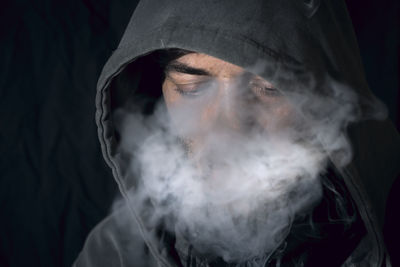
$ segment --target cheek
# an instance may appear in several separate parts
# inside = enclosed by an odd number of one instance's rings
[[[268,133],[272,133],[272,134],[281,132],[292,128],[296,120],[295,111],[291,105],[285,101],[280,103],[270,103],[270,106],[267,108],[259,108],[258,110],[257,121],[260,126]]]
[[[163,83],[162,90],[165,103],[167,107],[168,112],[171,122],[172,129],[177,135],[186,140],[193,139],[197,138],[195,136],[201,135],[201,132],[206,128],[204,123],[207,119],[206,113],[207,108],[202,101],[195,101],[195,100],[186,98],[176,91],[175,86],[170,82],[167,81]]]

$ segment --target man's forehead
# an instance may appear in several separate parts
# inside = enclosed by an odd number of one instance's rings
[[[175,63],[184,65],[192,68],[204,70],[208,73],[213,76],[217,76],[232,77],[237,76],[243,73],[244,69],[238,66],[223,60],[206,54],[200,53],[191,53],[186,55],[179,58],[172,62],[173,65]]]

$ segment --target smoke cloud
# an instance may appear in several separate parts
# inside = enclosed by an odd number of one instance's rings
[[[194,120],[196,113],[201,106],[215,98],[212,82],[201,100],[194,100],[188,105],[183,105],[169,111],[161,100],[150,117],[137,112],[118,110],[115,115],[121,137],[120,149],[132,157],[130,170],[137,179],[133,197],[135,208],[139,210],[147,209],[145,203],[150,202],[153,208],[147,222],[156,225],[162,222],[183,243],[192,245],[197,256],[220,257],[228,263],[242,263],[246,261],[259,259],[260,265],[280,246],[287,236],[295,219],[311,211],[322,199],[322,188],[320,177],[331,158],[342,168],[351,161],[351,148],[345,134],[347,125],[361,118],[359,99],[353,91],[332,79],[327,79],[324,94],[317,94],[310,90],[279,92],[280,102],[246,105],[252,101],[248,99],[248,87],[241,88],[247,81],[237,81],[229,85],[229,89],[238,92],[235,99],[227,99],[226,105],[238,107],[233,111],[240,122],[236,130],[217,123],[204,129]],[[201,145],[190,144],[185,137],[202,131]],[[236,98],[244,100],[233,104]],[[221,109],[228,108],[221,104]]]

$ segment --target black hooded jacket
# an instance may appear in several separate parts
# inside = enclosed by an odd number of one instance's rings
[[[97,108],[96,117],[99,137],[104,157],[110,167],[124,197],[129,197],[127,191],[136,185],[129,182],[128,159],[117,149],[119,140],[112,114],[114,110],[123,105],[130,96],[129,92],[142,85],[141,78],[147,68],[142,59],[158,49],[178,48],[207,54],[245,68],[252,66],[261,59],[269,63],[259,75],[283,90],[293,90],[294,85],[313,88],[312,83],[317,83],[327,75],[345,84],[361,98],[373,101],[374,97],[366,82],[352,25],[343,0],[252,0],[248,1],[222,0],[185,1],[181,0],[143,0],[138,5],[128,25],[120,43],[104,67],[97,86]],[[342,265],[348,266],[390,266],[382,234],[383,221],[387,196],[393,182],[399,173],[400,138],[390,120],[375,120],[367,118],[350,125],[347,129],[353,151],[352,162],[339,170],[366,231],[361,236],[355,247]],[[158,230],[146,227],[145,219],[132,206],[126,205],[113,213],[95,228],[89,236],[84,248],[75,263],[75,267],[88,266],[178,266],[182,265],[195,266],[200,264],[186,261],[179,256],[174,249],[151,237],[150,232]],[[118,78],[124,76],[129,71],[129,90],[118,84]],[[326,266],[331,266],[327,260]]]

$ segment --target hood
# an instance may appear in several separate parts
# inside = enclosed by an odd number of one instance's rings
[[[127,191],[136,185],[129,180],[128,159],[117,149],[119,137],[112,114],[115,109],[123,105],[130,96],[130,92],[140,85],[140,72],[146,66],[140,66],[140,59],[158,49],[178,48],[207,54],[245,68],[253,66],[261,61],[266,63],[259,75],[281,89],[291,91],[295,86],[318,91],[316,84],[323,80],[327,75],[344,84],[367,102],[373,102],[374,98],[366,82],[355,36],[344,1],[340,0],[252,0],[248,1],[226,0],[219,1],[209,0],[195,1],[173,0],[142,0],[139,4],[133,14],[120,43],[104,67],[97,85],[96,118],[99,138],[105,160],[110,167],[124,197],[129,198]],[[375,248],[374,254],[378,263],[383,262],[385,251],[382,234],[382,230],[386,201],[391,185],[399,173],[399,160],[400,142],[399,135],[390,121],[386,119],[378,120],[367,118],[350,125],[347,130],[353,151],[352,161],[340,170],[346,185],[354,200]],[[168,265],[168,259],[164,258],[158,248],[146,234],[148,230],[133,206],[131,211],[140,226],[143,237],[153,255],[161,262]],[[116,78],[124,74],[129,69],[129,90],[115,83]],[[369,106],[361,106],[362,113],[369,114]]]

